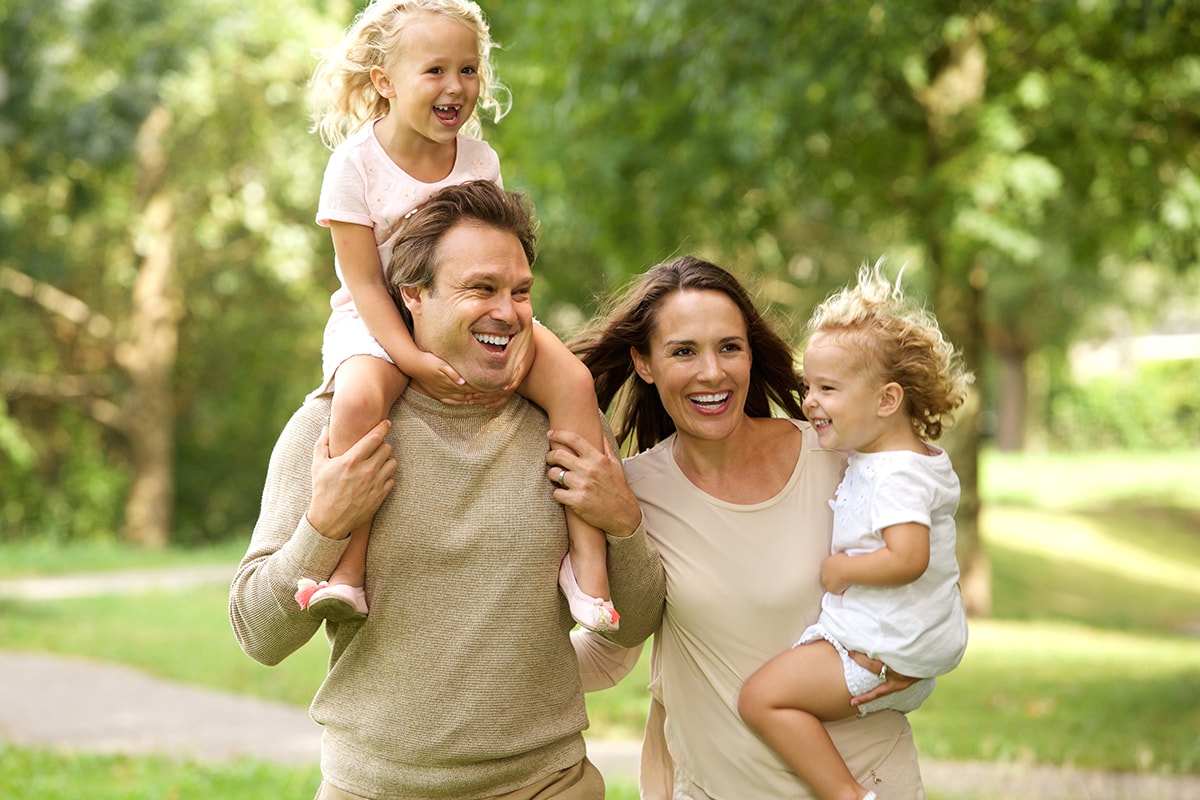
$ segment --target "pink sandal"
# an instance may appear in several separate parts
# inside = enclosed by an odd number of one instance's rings
[[[365,618],[368,614],[368,609],[363,588],[339,584],[329,584],[325,581],[318,582],[303,577],[297,583],[297,591],[294,596],[301,609],[315,616],[334,622]]]
[[[612,603],[586,594],[578,586],[570,561],[569,552],[561,563],[559,573],[559,587],[568,601],[572,617],[583,627],[598,632],[615,631],[619,629],[619,615]]]

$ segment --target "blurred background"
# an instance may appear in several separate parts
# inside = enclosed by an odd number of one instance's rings
[[[506,186],[529,193],[543,221],[535,308],[564,339],[595,309],[596,298],[647,266],[681,253],[698,253],[746,277],[791,330],[803,325],[809,308],[862,263],[885,256],[934,310],[978,374],[978,395],[951,442],[965,484],[963,562],[969,574],[987,566],[978,550],[977,454],[984,445],[1007,451],[1095,448],[1194,449],[1200,436],[1200,8],[1171,0],[1002,3],[940,0],[817,2],[654,0],[575,3],[494,0],[483,4],[500,46],[496,65],[514,100],[510,115],[484,132],[501,156]],[[309,130],[306,84],[316,49],[333,42],[361,5],[345,2],[234,0],[0,0],[0,539],[110,537],[151,547],[203,544],[248,534],[271,444],[289,414],[319,379],[320,337],[334,280],[330,237],[312,221],[327,153]],[[987,611],[987,588],[968,581],[972,607]]]
[[[879,256],[934,310],[977,374],[976,392],[949,441],[965,489],[959,519],[964,595],[979,626],[962,683],[949,682],[915,724],[925,752],[948,758],[1013,758],[1032,746],[1037,759],[1126,769],[1200,772],[1200,498],[1200,107],[1200,3],[1172,0],[888,1],[482,0],[497,42],[496,69],[514,97],[511,114],[484,132],[501,157],[506,187],[529,193],[543,224],[534,303],[539,317],[566,339],[596,309],[598,299],[650,265],[686,252],[709,258],[745,278],[794,339],[814,303]],[[309,129],[306,83],[318,48],[333,43],[361,5],[345,0],[0,0],[0,573],[56,569],[61,553],[110,548],[118,565],[141,553],[219,551],[234,562],[254,523],[270,449],[285,420],[320,379],[320,340],[335,282],[329,234],[313,222],[327,152]],[[1013,721],[1009,739],[980,735],[950,702]],[[0,616],[0,633],[19,646],[24,615]],[[316,655],[293,699],[309,697],[324,655]],[[1031,720],[1052,728],[1046,741],[1030,745],[1023,732]],[[1059,660],[1031,682],[1029,668],[1051,651]],[[636,695],[625,735],[635,735],[645,695]],[[49,646],[33,624],[29,647]]]

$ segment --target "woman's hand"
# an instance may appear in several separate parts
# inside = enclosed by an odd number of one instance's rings
[[[397,462],[392,456],[392,447],[383,440],[391,425],[390,421],[383,420],[339,457],[332,457],[329,452],[329,431],[324,428],[314,448],[312,468],[312,498],[306,515],[311,526],[324,537],[342,540],[353,530],[370,521],[393,487]]]
[[[884,676],[884,681],[874,688],[864,694],[851,698],[851,705],[856,707],[892,693],[900,691],[909,687],[916,683],[918,679],[902,675],[887,668],[883,662],[869,657],[865,653],[858,651],[850,651],[849,655],[857,663],[870,672]]]
[[[613,536],[622,537],[631,535],[641,522],[642,514],[637,500],[625,479],[621,462],[614,454],[606,437],[603,451],[597,450],[584,438],[569,431],[551,430],[548,434],[552,447],[545,458],[549,466],[547,477],[556,487],[554,497],[587,523]]]

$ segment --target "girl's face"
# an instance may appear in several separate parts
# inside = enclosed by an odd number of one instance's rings
[[[665,409],[676,425],[679,439],[722,440],[735,431],[745,418],[744,409],[749,384],[752,358],[745,319],[737,305],[724,293],[712,290],[683,290],[670,295],[660,305],[646,355],[632,351],[635,369],[642,380],[655,385]]]
[[[816,430],[820,445],[827,449],[847,451],[871,452],[881,448],[881,439],[887,430],[879,413],[882,396],[882,385],[863,364],[861,354],[842,345],[828,335],[818,334],[808,343],[802,359],[806,391],[802,406],[806,416]]]
[[[419,13],[410,21],[401,36],[399,52],[382,66],[373,68],[372,79],[381,95],[389,100],[391,114],[397,114],[401,124],[416,136],[433,143],[444,144],[451,142],[473,113],[480,94],[478,42],[475,32],[462,22],[432,13]]]

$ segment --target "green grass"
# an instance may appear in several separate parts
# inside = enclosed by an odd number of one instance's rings
[[[1101,769],[1200,774],[1200,575],[1200,497],[1188,477],[1200,474],[1200,453],[1034,457],[990,453],[981,464],[985,507],[980,524],[992,567],[994,610],[992,619],[972,621],[971,643],[961,667],[941,680],[931,700],[910,716],[923,757],[1049,763]],[[213,587],[178,595],[100,598],[37,603],[0,602],[0,640],[5,648],[43,650],[122,662],[171,678],[306,706],[323,676],[328,647],[320,636],[277,668],[257,666],[236,648],[226,617],[226,588]],[[236,791],[213,787],[227,775],[235,783],[300,780],[303,791],[256,792],[256,796],[306,796],[316,787],[311,774],[244,764],[195,768],[186,788],[141,795],[107,789],[132,774],[136,783],[170,788],[171,764],[153,759],[96,758],[13,750],[0,752],[0,796],[24,796],[7,788],[24,773],[42,773],[40,781],[75,772],[92,797],[242,797]],[[645,714],[646,657],[633,675],[616,688],[588,695],[593,736],[639,738]],[[46,570],[55,572],[210,561],[230,564],[240,555],[242,543],[200,553],[131,554],[120,550],[58,548]],[[16,552],[0,546],[0,573],[27,573],[47,558],[36,547]],[[633,785],[613,785],[610,798],[636,798]],[[49,787],[44,797],[69,796]]]
[[[10,748],[0,745],[0,798],[36,798],[40,800],[174,800],[260,800],[266,798],[291,798],[302,800],[315,794],[321,779],[319,768],[288,768],[248,761],[217,764],[183,763],[165,758],[55,753],[50,751]],[[636,782],[607,780],[606,800],[638,800]]]
[[[136,549],[111,541],[62,542],[46,538],[10,542],[0,541],[0,577],[15,577],[53,575],[80,572],[94,572],[130,569],[217,564],[237,564],[245,550],[245,541],[231,541],[217,545],[195,548]]]
[[[261,800],[265,798],[308,798],[314,795],[320,782],[320,768],[293,769],[246,761],[218,764],[183,764],[166,758],[61,754],[43,750],[14,749],[0,746],[0,797],[46,800],[78,800],[85,797],[89,800],[206,800],[211,797],[226,800]]]

